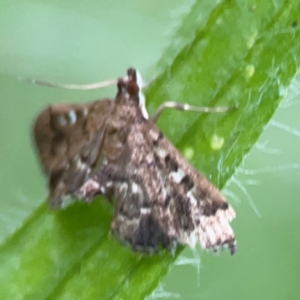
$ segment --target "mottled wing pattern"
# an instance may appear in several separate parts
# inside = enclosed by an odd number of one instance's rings
[[[115,206],[114,215],[111,227],[112,233],[122,242],[131,246],[135,251],[146,252],[150,253],[158,250],[158,246],[172,250],[176,244],[176,239],[171,236],[161,228],[161,224],[154,213],[153,207],[148,195],[143,185],[139,180],[135,181],[130,178],[128,181],[120,182],[116,184],[114,197],[116,201]]]
[[[34,127],[34,137],[42,165],[49,180],[49,196],[50,206],[54,208],[61,206],[65,197],[74,193],[85,181],[87,177],[99,159],[100,154],[105,132],[105,125],[115,101],[107,100],[99,100],[83,105],[52,105],[41,112],[36,121]]]
[[[229,222],[235,217],[235,212],[228,204],[218,190],[206,179],[195,171],[184,159],[166,138],[162,134],[151,121],[145,121],[133,124],[127,140],[123,161],[127,165],[121,167],[127,180],[116,185],[116,202],[114,218],[112,225],[112,230],[120,239],[129,243],[139,250],[145,251],[156,250],[159,244],[165,248],[173,249],[177,242],[181,244],[193,247],[198,242],[202,248],[216,250],[227,246],[233,255],[236,249],[234,234]]]

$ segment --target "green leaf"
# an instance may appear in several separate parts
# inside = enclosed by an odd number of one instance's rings
[[[204,106],[229,106],[235,104],[239,107],[234,111],[224,114],[208,114],[186,113],[171,111],[165,112],[157,124],[161,129],[198,170],[210,178],[220,189],[230,177],[255,142],[277,107],[297,69],[297,62],[300,57],[300,44],[294,41],[300,39],[296,21],[300,13],[300,5],[298,1],[258,1],[251,6],[248,1],[223,1],[204,6],[202,1],[196,2],[178,30],[158,65],[159,74],[146,91],[150,113],[164,101],[169,100]],[[38,208],[16,233],[0,247],[1,271],[0,269],[1,299],[141,299],[152,292],[182,249],[180,247],[174,257],[164,252],[152,257],[139,255],[122,246],[108,235],[112,211],[112,207],[101,199],[89,206],[77,204],[64,211],[56,212],[49,211],[45,204]]]

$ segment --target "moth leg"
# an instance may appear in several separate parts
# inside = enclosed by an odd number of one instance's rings
[[[163,102],[159,107],[151,118],[151,120],[155,123],[158,119],[165,108],[169,108],[184,111],[191,111],[209,113],[220,113],[229,111],[236,108],[236,106],[224,107],[217,107],[213,108],[207,107],[202,107],[192,106],[188,104],[173,102]]]

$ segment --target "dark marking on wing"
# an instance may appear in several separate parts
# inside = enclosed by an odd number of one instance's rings
[[[165,162],[166,168],[169,172],[177,172],[178,168],[178,165],[174,158],[170,157],[172,156],[168,154],[165,158]]]
[[[185,192],[187,192],[191,190],[192,190],[193,186],[194,188],[194,183],[192,179],[191,179],[189,175],[185,175],[182,179],[180,183],[183,187]]]

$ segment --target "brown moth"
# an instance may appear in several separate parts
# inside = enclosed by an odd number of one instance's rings
[[[135,69],[129,69],[126,77],[118,79],[117,84],[118,91],[115,100],[108,99],[100,100],[80,105],[51,105],[39,114],[34,127],[34,137],[43,168],[49,180],[49,199],[50,207],[57,208],[65,206],[68,198],[73,197],[88,203],[100,194],[114,199],[114,214],[111,226],[111,230],[118,239],[131,245],[134,250],[145,252],[155,252],[160,246],[173,251],[178,243],[192,247],[198,242],[202,248],[216,250],[227,246],[232,255],[236,250],[236,242],[230,223],[235,217],[235,212],[216,188],[190,165],[154,124],[164,108],[171,107],[182,110],[211,111],[226,111],[226,108],[213,109],[192,107],[187,105],[170,102],[164,103],[153,117],[149,119],[141,90],[141,79]]]

